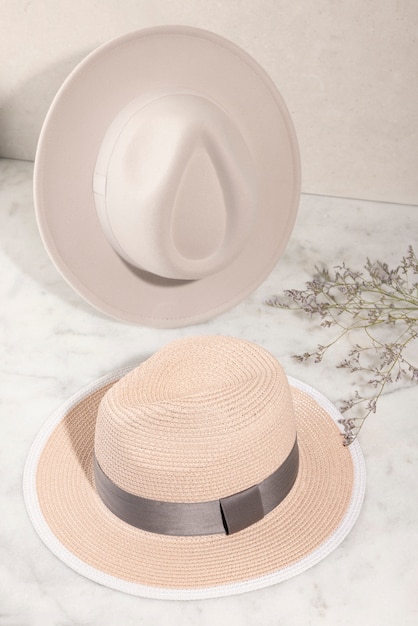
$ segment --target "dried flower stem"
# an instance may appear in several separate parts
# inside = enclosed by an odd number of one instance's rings
[[[354,441],[368,416],[376,411],[377,402],[388,384],[406,380],[418,383],[418,368],[406,356],[407,350],[418,335],[418,260],[411,245],[397,267],[390,269],[387,264],[377,261],[373,263],[368,259],[364,267],[366,273],[351,270],[344,263],[331,270],[315,267],[316,273],[313,279],[307,283],[304,290],[286,290],[283,297],[274,296],[267,301],[268,306],[302,311],[311,317],[319,315],[322,327],[338,326],[341,332],[326,345],[318,345],[314,351],[293,356],[302,363],[312,359],[316,363],[321,362],[326,353],[336,344],[351,339],[354,334],[362,334],[366,339],[366,344],[355,343],[349,350],[347,357],[336,366],[347,369],[350,373],[357,373],[368,376],[367,385],[375,390],[371,395],[363,396],[357,389],[353,396],[341,402],[339,409],[348,416],[340,420],[344,428],[344,444],[348,445]]]

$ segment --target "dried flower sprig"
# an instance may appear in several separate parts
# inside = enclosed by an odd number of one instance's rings
[[[351,341],[347,357],[336,366],[357,374],[359,380],[373,390],[372,394],[364,394],[356,390],[354,394],[340,404],[339,408],[346,416],[340,420],[344,429],[344,444],[348,445],[354,441],[367,417],[376,411],[376,405],[386,386],[406,379],[418,384],[418,368],[410,359],[411,345],[418,335],[418,260],[413,249],[410,245],[407,254],[402,258],[398,266],[392,269],[382,261],[371,262],[368,258],[364,267],[366,273],[352,270],[344,263],[331,270],[315,267],[316,273],[313,279],[307,283],[304,290],[286,290],[283,296],[274,296],[265,303],[272,307],[299,310],[311,316],[319,316],[322,327],[338,326],[340,333],[326,345],[319,344],[314,351],[292,356],[301,362],[312,361],[319,363],[331,347],[344,338]],[[352,341],[360,335],[364,340]]]

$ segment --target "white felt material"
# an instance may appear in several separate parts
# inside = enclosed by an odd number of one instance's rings
[[[161,276],[178,279],[196,279],[215,273],[232,262],[243,248],[251,232],[257,206],[257,183],[250,153],[238,128],[229,115],[209,99],[193,94],[177,93],[129,103],[114,119],[105,136],[99,153],[93,180],[96,205],[100,221],[112,246],[129,264]]]

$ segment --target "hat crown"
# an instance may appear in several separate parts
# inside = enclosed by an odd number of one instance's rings
[[[271,474],[288,456],[296,437],[295,422],[289,385],[281,366],[268,352],[250,342],[227,337],[197,337],[175,341],[136,368],[112,387],[103,398],[98,412],[95,441],[95,454],[104,472],[117,485],[126,491],[147,498],[176,502],[198,502],[227,496],[256,484]]]
[[[160,276],[177,279],[196,279],[213,274],[231,263],[243,249],[253,227],[257,198],[255,168],[245,141],[233,119],[221,108],[206,97],[190,93],[173,93],[137,100],[130,103],[116,116],[105,135],[96,164],[94,186],[96,207],[104,232],[118,254],[132,265]]]

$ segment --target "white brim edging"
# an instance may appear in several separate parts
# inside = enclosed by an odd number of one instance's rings
[[[81,575],[107,587],[133,595],[155,599],[178,600],[204,599],[238,594],[263,588],[284,581],[301,573],[313,566],[330,554],[345,538],[352,528],[359,514],[364,497],[366,484],[366,473],[364,459],[358,441],[354,441],[348,448],[353,462],[354,476],[352,496],[345,515],[340,524],[324,543],[304,558],[289,566],[273,573],[244,581],[216,586],[188,589],[162,588],[142,585],[126,581],[107,574],[85,563],[68,550],[51,531],[42,513],[37,495],[36,478],[38,463],[45,445],[55,428],[73,406],[105,385],[114,382],[129,372],[133,368],[129,367],[116,371],[97,380],[75,394],[52,414],[39,432],[31,447],[25,466],[23,480],[23,493],[28,515],[37,533],[49,549],[63,562]],[[311,396],[341,428],[338,422],[342,415],[331,402],[315,389],[296,379],[288,377],[290,385]]]

